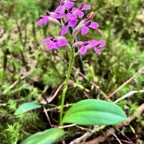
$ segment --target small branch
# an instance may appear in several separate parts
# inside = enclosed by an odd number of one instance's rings
[[[137,91],[131,91],[118,99],[113,103],[117,103],[122,100],[131,96],[136,93],[144,93],[144,90],[141,90]]]
[[[3,91],[2,94],[5,95],[6,93],[17,85],[18,82],[19,84],[19,81],[24,79],[29,76],[32,72],[28,72],[24,73],[24,74],[21,78],[10,85],[9,88]]]
[[[143,67],[139,69],[137,73],[136,73],[129,79],[118,88],[107,97],[110,98],[113,96],[121,89],[126,85],[132,81],[136,76],[142,73],[143,73],[144,69],[144,65]]]
[[[47,108],[47,112],[50,111],[52,111],[57,110],[61,108],[61,106],[59,106],[54,108],[48,109]],[[69,107],[73,105],[73,102],[72,104],[68,104],[64,105],[64,108]]]
[[[122,143],[118,137],[113,133],[112,134],[116,139],[119,143],[119,144],[123,144]]]
[[[52,128],[52,124],[48,115],[48,113],[46,109],[44,107],[44,112],[50,125]]]
[[[75,124],[72,124],[68,125],[60,126],[57,128],[63,128],[61,129],[66,128],[72,127],[77,125]]]
[[[92,132],[87,132],[83,135],[81,137],[77,138],[74,140],[69,143],[71,144],[79,144],[85,140],[93,134],[98,131],[99,131],[105,127],[106,126],[99,126],[101,127],[95,126],[93,130],[90,131]]]
[[[52,102],[55,97],[56,97],[58,93],[62,88],[64,84],[64,81],[57,89],[53,95],[53,96],[48,97],[41,100],[40,103],[44,105],[45,104]],[[45,93],[45,92],[46,91],[42,92]]]

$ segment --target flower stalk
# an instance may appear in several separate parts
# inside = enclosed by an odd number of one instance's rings
[[[75,56],[74,48],[72,48],[71,51],[71,55],[69,64],[67,73],[67,77],[66,77],[63,90],[61,100],[60,116],[60,121],[59,119],[60,124],[61,124],[63,113],[64,106],[66,93],[68,88],[68,83],[72,72],[72,68],[74,63],[74,54]]]

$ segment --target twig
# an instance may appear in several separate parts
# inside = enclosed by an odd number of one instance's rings
[[[42,99],[40,102],[42,104],[46,104],[52,102],[55,97],[56,97],[58,93],[62,88],[64,84],[64,81],[57,89],[53,95],[54,96],[51,96],[47,98]],[[42,92],[45,93],[45,92],[46,91]]]
[[[112,134],[116,139],[119,143],[119,144],[123,144],[122,143],[118,137],[113,133]]]
[[[52,128],[52,124],[48,115],[48,113],[46,109],[44,107],[44,112],[50,125]]]
[[[60,126],[57,128],[67,128],[72,127],[77,125],[75,124],[71,124],[69,125]]]
[[[32,72],[26,72],[21,78],[10,85],[8,89],[5,90],[1,93],[4,95],[11,89],[15,87],[15,86],[19,81],[24,79],[29,76]]]
[[[107,97],[110,98],[113,96],[121,89],[126,85],[132,81],[136,76],[142,73],[143,73],[144,67],[143,65],[143,67],[139,69],[137,73],[136,73],[129,79],[119,87]]]
[[[61,106],[58,106],[58,107],[47,109],[47,113],[49,111],[52,111],[60,109]],[[64,107],[64,108],[72,106],[74,103],[70,104],[66,104]]]
[[[95,127],[91,132],[87,132],[83,135],[81,137],[77,138],[74,140],[69,143],[71,144],[80,144],[81,142],[85,140],[93,134],[98,131],[104,128],[106,126],[101,126],[99,127]]]
[[[131,91],[118,99],[113,103],[117,103],[122,100],[129,97],[134,94],[137,93],[143,93],[144,91],[144,90],[141,90],[137,91]]]

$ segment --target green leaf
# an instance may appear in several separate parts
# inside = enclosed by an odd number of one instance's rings
[[[35,101],[31,102],[25,103],[19,106],[19,107],[14,114],[17,115],[25,113],[28,111],[35,109],[42,107],[41,106],[38,102]]]
[[[89,99],[85,100],[83,100],[78,102],[71,107],[66,113],[62,120],[61,124],[66,123],[71,123],[83,125],[113,125],[121,122],[125,120],[126,118],[126,116],[122,109],[117,105],[113,103],[101,100]]]
[[[21,144],[53,144],[55,142],[64,135],[64,131],[63,129],[55,128],[51,128],[53,129],[49,129],[43,132],[40,132],[33,135],[24,140]]]

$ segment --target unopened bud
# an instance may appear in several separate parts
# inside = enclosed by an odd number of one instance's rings
[[[93,11],[87,15],[86,18],[88,20],[92,20],[94,18],[95,14]]]

